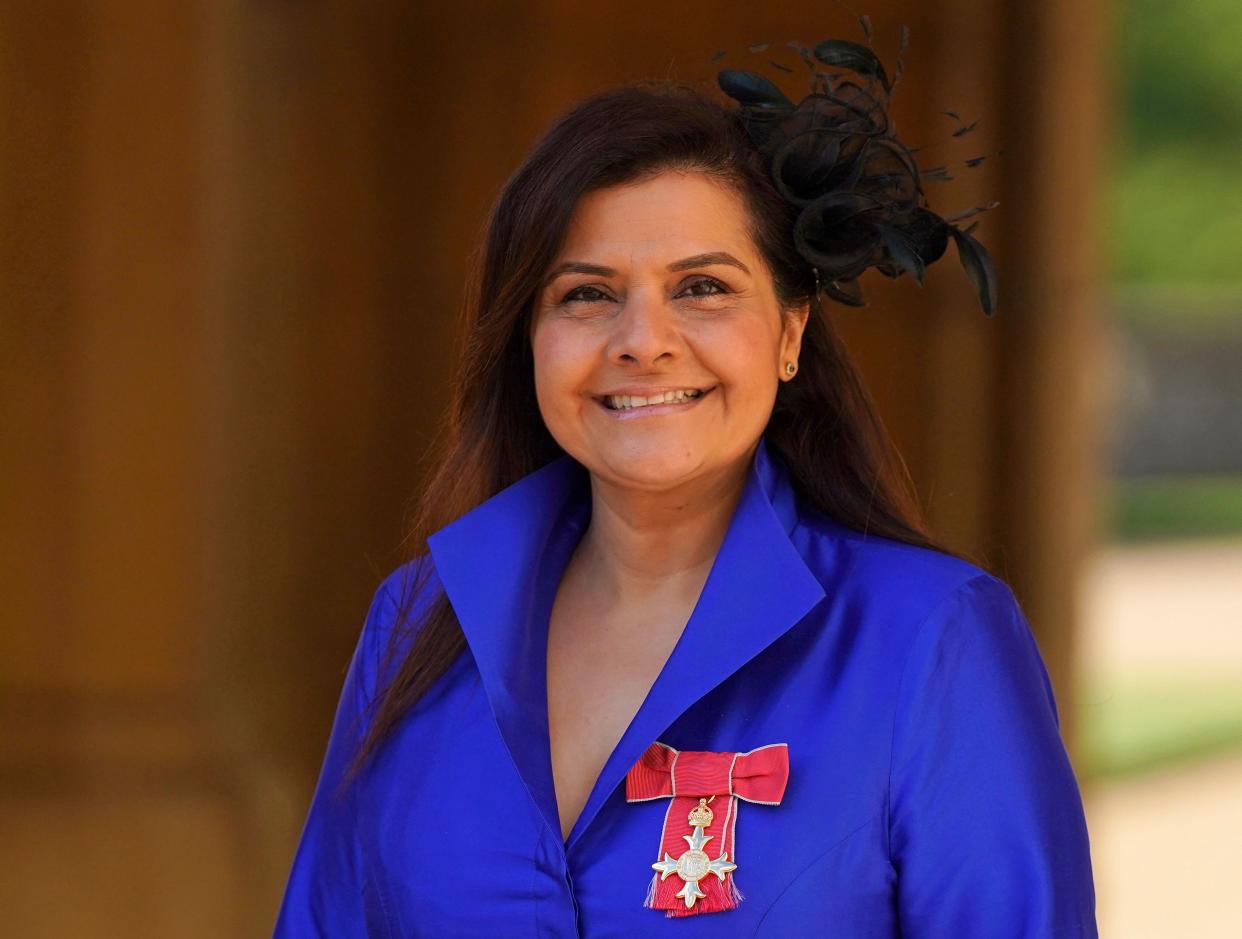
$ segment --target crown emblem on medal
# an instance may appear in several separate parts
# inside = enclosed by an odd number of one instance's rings
[[[701,798],[698,805],[689,812],[688,818],[689,824],[693,827],[709,827],[713,821],[714,815],[705,798]]]

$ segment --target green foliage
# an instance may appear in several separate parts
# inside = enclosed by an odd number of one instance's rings
[[[1076,761],[1084,777],[1121,776],[1148,771],[1242,748],[1242,681],[1221,679],[1213,682],[1172,677],[1109,682],[1093,679],[1082,682],[1077,694],[1081,752]]]
[[[1107,515],[1103,527],[1111,539],[1124,542],[1185,538],[1220,537],[1235,537],[1242,534],[1242,477],[1223,476],[1219,477],[1147,477],[1111,480],[1108,498],[1103,509]]]
[[[1242,141],[1223,150],[1177,143],[1141,150],[1124,159],[1115,172],[1108,236],[1113,254],[1113,277],[1130,284],[1173,283],[1237,283],[1242,277]]]
[[[1169,142],[1190,140],[1218,145],[1237,144],[1242,137],[1242,86],[1238,85],[1242,66],[1242,5],[1235,0],[1126,0],[1119,7],[1122,75],[1127,111],[1135,149],[1141,151]]]
[[[1113,279],[1133,283],[1237,283],[1242,281],[1239,247],[1242,243],[1242,54],[1242,4],[1236,0],[1126,0],[1118,7],[1122,104],[1112,190],[1106,194],[1106,215]]]

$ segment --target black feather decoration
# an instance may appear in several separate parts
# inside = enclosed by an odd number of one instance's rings
[[[725,93],[745,106],[772,108],[792,108],[792,104],[782,91],[769,80],[752,72],[737,70],[722,70],[718,76],[718,84]]]
[[[891,88],[889,80],[882,64],[873,52],[865,46],[848,40],[830,40],[820,41],[813,49],[813,54],[818,61],[826,65],[848,69],[860,74],[876,78],[888,92]]]
[[[796,248],[814,270],[818,294],[850,306],[865,306],[858,278],[871,267],[891,279],[906,275],[922,286],[927,267],[944,257],[950,237],[985,315],[992,316],[996,307],[996,276],[989,252],[972,234],[977,222],[963,228],[955,224],[997,206],[996,201],[977,205],[947,219],[930,209],[923,190],[924,181],[952,181],[947,165],[920,168],[911,149],[897,137],[889,112],[892,92],[903,71],[899,52],[893,82],[870,45],[872,37],[869,20],[859,19],[869,45],[829,38],[809,47],[795,40],[787,44],[809,68],[810,92],[796,103],[770,79],[751,71],[728,69],[718,72],[717,82],[722,91],[737,103],[736,118],[760,154],[778,192],[799,210],[792,232]],[[944,111],[958,123],[954,138],[973,132],[979,121],[965,125],[956,110]],[[908,47],[909,30],[901,27],[901,53]],[[983,156],[962,161],[968,167],[978,166]],[[769,43],[749,47],[754,52],[768,49]],[[789,69],[771,61],[776,70],[788,73]]]
[[[989,316],[995,312],[997,289],[994,268],[989,254],[984,246],[969,233],[955,226],[950,226],[950,230],[956,243],[960,260],[975,290],[984,313]]]

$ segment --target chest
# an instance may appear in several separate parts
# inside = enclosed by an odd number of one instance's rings
[[[555,602],[549,626],[547,663],[549,743],[562,835],[567,838],[606,761],[642,703],[676,643],[690,610],[680,605],[653,606],[640,611],[600,616],[567,592]]]
[[[775,648],[690,705],[658,738],[680,749],[744,750],[782,740],[790,745],[790,785],[780,806],[743,804],[736,823],[737,884],[747,899],[734,911],[672,920],[642,906],[659,845],[668,800],[627,803],[623,783],[610,792],[594,820],[569,847],[545,824],[531,794],[532,779],[522,779],[470,660],[463,660],[436,694],[432,705],[405,722],[359,803],[364,865],[389,925],[370,934],[388,939],[491,935],[553,939],[621,939],[627,937],[783,936],[816,934],[813,924],[831,922],[852,939],[892,939],[892,871],[887,861],[882,813],[888,739],[857,719],[863,693],[842,675],[833,692],[822,676],[841,672],[814,647],[799,644],[800,656]],[[570,694],[615,702],[616,685],[569,678],[549,685],[550,700],[562,695],[571,726],[580,726]],[[564,760],[559,785],[600,770]],[[874,662],[856,670],[861,679],[882,673]],[[883,701],[869,699],[861,713],[876,713]],[[572,740],[571,731],[552,738],[554,748]]]

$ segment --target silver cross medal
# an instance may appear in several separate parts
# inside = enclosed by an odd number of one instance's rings
[[[653,863],[652,867],[661,874],[661,882],[673,873],[677,873],[684,882],[684,886],[675,896],[685,899],[686,908],[692,908],[696,900],[707,896],[699,887],[699,881],[710,873],[714,873],[722,882],[726,874],[736,869],[736,864],[728,860],[727,852],[722,852],[719,858],[712,861],[703,849],[704,845],[715,836],[704,836],[703,829],[711,824],[714,815],[705,798],[701,798],[698,806],[689,812],[688,821],[693,827],[693,834],[681,836],[689,843],[689,849],[675,860],[666,852],[663,860]]]

